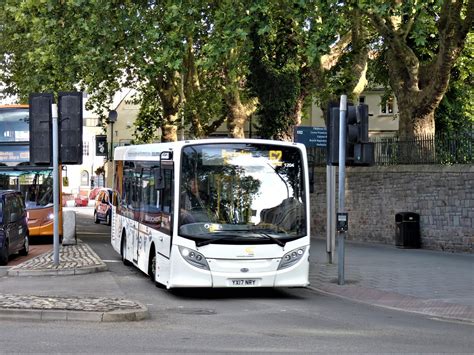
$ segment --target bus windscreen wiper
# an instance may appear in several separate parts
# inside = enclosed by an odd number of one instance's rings
[[[218,233],[214,233],[218,235],[218,236],[200,241],[196,241],[196,246],[199,247],[207,245],[219,240],[221,240],[231,238],[241,237],[243,235],[237,234],[224,233],[220,232]]]
[[[267,238],[273,241],[280,246],[283,247],[286,245],[286,242],[284,242],[281,240],[270,235],[266,233],[260,232],[258,232],[258,234]]]
[[[216,237],[210,238],[200,241],[196,241],[196,246],[199,247],[207,245],[220,240],[231,238],[235,238],[242,237],[242,235],[240,234],[231,233],[223,232],[216,232],[218,233],[213,233],[217,236]],[[262,236],[274,242],[283,248],[286,244],[286,242],[281,241],[281,240],[270,235],[266,233],[260,232],[258,232],[254,234],[256,234],[260,236]],[[182,235],[185,236],[187,235]]]

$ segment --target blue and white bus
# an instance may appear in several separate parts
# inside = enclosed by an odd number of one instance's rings
[[[111,242],[125,264],[132,264],[148,275],[156,284],[167,288],[198,287],[303,287],[308,286],[310,234],[308,165],[305,147],[297,143],[249,139],[207,139],[118,147],[115,151],[114,188],[118,195],[113,207]]]

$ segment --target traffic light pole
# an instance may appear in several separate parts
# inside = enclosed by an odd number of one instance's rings
[[[338,216],[345,213],[345,184],[346,138],[346,123],[347,101],[347,95],[341,95],[340,104],[339,142],[339,163],[338,196]],[[345,230],[338,230],[338,285],[344,285],[344,256],[345,252],[344,248]]]
[[[59,266],[59,205],[60,201],[59,196],[59,146],[58,119],[58,108],[56,104],[52,104],[52,137],[53,145],[52,143],[53,166],[53,204],[54,208],[53,231],[53,241],[54,245],[53,262],[55,266]]]
[[[327,236],[326,244],[327,260],[329,264],[334,264],[336,246],[335,248],[335,225],[336,215],[335,213],[336,209],[335,204],[336,200],[335,195],[336,197],[336,167],[328,164],[326,169],[327,177],[326,181],[327,183]]]

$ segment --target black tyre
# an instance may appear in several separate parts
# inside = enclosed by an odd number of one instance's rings
[[[94,212],[94,223],[99,224],[100,222],[100,220],[99,220],[96,212]]]
[[[125,258],[125,254],[126,236],[125,231],[124,231],[122,236],[121,247],[121,252],[122,260],[123,264],[128,266],[131,265],[131,264],[132,263]]]
[[[24,243],[22,249],[20,249],[19,254],[22,256],[27,256],[29,252],[29,239],[27,234],[25,237]]]
[[[9,253],[8,241],[6,241],[3,246],[0,250],[0,265],[7,265],[8,261]]]
[[[154,247],[152,247],[150,251],[149,262],[148,270],[148,274],[152,282],[156,283],[156,253]]]

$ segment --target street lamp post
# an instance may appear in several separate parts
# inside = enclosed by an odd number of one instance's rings
[[[108,123],[112,124],[111,125],[111,148],[110,159],[112,162],[113,158],[113,137],[114,133],[113,128],[114,123],[117,121],[118,114],[117,111],[113,110],[110,110],[108,116]]]

